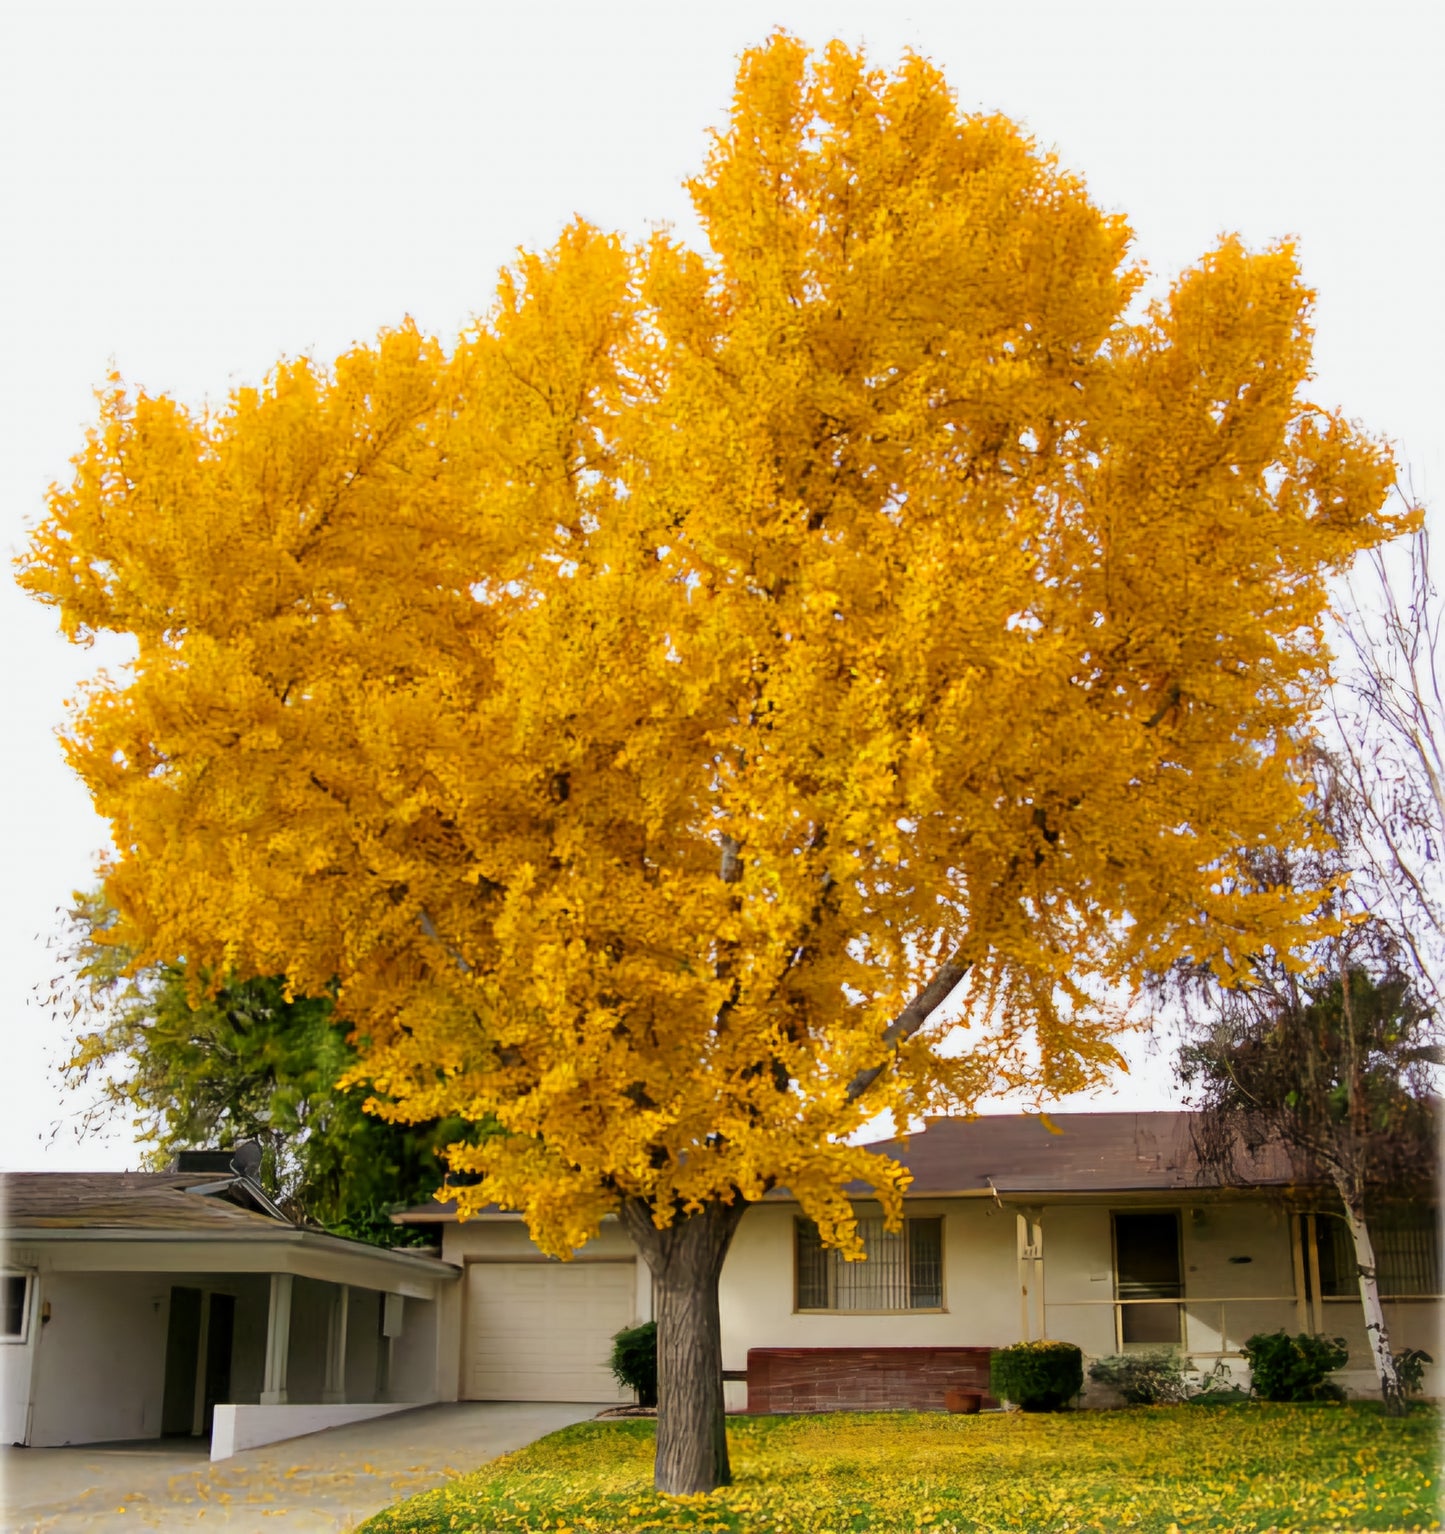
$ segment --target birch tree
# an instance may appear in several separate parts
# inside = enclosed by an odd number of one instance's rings
[[[1443,1061],[1435,1012],[1420,993],[1410,955],[1387,923],[1350,910],[1352,891],[1341,876],[1331,901],[1337,929],[1302,950],[1256,953],[1231,987],[1195,970],[1186,984],[1186,1003],[1195,1035],[1180,1051],[1180,1075],[1203,1112],[1195,1140],[1203,1163],[1233,1180],[1240,1151],[1283,1145],[1291,1155],[1299,1182],[1319,1181],[1337,1193],[1351,1236],[1365,1332],[1387,1412],[1403,1414],[1405,1402],[1380,1295],[1371,1219],[1380,1206],[1405,1199],[1434,1197],[1437,1127],[1432,1109],[1432,1070]],[[1260,884],[1317,883],[1346,864],[1339,842],[1313,866],[1302,867],[1277,853],[1255,859],[1254,874]],[[1328,763],[1320,763],[1319,780],[1329,782]]]
[[[1431,534],[1421,518],[1416,531],[1391,550],[1371,549],[1352,572],[1337,603],[1341,682],[1328,692],[1327,731],[1347,784],[1350,825],[1341,828],[1350,847],[1355,901],[1388,924],[1426,994],[1439,1003],[1445,983],[1445,694],[1441,679],[1442,634],[1445,618],[1433,570]],[[1419,515],[1412,496],[1399,489],[1402,502]]]

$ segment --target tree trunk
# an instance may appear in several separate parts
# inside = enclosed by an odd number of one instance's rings
[[[1353,1240],[1366,1334],[1379,1380],[1386,1413],[1392,1416],[1405,1415],[1406,1406],[1404,1392],[1395,1364],[1379,1294],[1375,1257],[1362,1203],[1341,1190],[1347,1220]]]
[[[651,1206],[642,1200],[629,1200],[622,1208],[623,1223],[652,1271],[658,1333],[658,1410],[654,1486],[660,1492],[677,1496],[705,1492],[731,1482],[725,1427],[718,1292],[718,1280],[730,1242],[747,1204],[738,1198],[733,1204],[709,1203],[696,1214],[676,1218],[671,1226],[660,1231],[653,1223]]]

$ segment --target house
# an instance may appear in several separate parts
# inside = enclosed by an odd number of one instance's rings
[[[1073,1340],[1091,1358],[1137,1348],[1178,1346],[1205,1372],[1219,1365],[1244,1379],[1239,1347],[1252,1333],[1282,1328],[1344,1336],[1351,1350],[1341,1381],[1356,1394],[1377,1388],[1365,1338],[1350,1237],[1325,1190],[1300,1183],[1282,1152],[1252,1164],[1244,1188],[1224,1188],[1198,1166],[1188,1113],[1057,1113],[1051,1130],[1036,1116],[935,1120],[907,1140],[877,1144],[913,1172],[902,1232],[887,1232],[876,1204],[857,1203],[868,1262],[848,1263],[822,1246],[787,1191],[776,1191],[746,1213],[728,1253],[719,1288],[729,1408],[764,1411],[941,1403],[944,1385],[968,1378],[986,1384],[988,1351],[1024,1338]],[[434,1203],[394,1217],[440,1231],[442,1254],[463,1276],[439,1301],[445,1352],[458,1360],[455,1391],[466,1399],[611,1400],[618,1394],[605,1365],[612,1333],[651,1314],[649,1274],[616,1220],[569,1263],[548,1262],[534,1247],[519,1216],[495,1210],[458,1224],[454,1206]],[[1442,1359],[1439,1227],[1435,1208],[1413,1205],[1382,1211],[1374,1226],[1381,1285],[1394,1348],[1419,1347]],[[1441,1393],[1439,1362],[1426,1373],[1427,1394]]]
[[[568,1263],[544,1258],[518,1215],[493,1210],[460,1224],[454,1207],[435,1202],[394,1216],[440,1236],[440,1256],[379,1248],[294,1226],[269,1204],[251,1179],[203,1167],[167,1174],[11,1174],[2,1181],[8,1203],[0,1370],[4,1442],[59,1444],[212,1432],[212,1455],[423,1402],[458,1399],[617,1402],[625,1398],[607,1368],[612,1334],[652,1313],[651,1276],[615,1218]],[[910,1139],[878,1145],[912,1170],[902,1231],[889,1232],[861,1189],[857,1207],[868,1261],[848,1264],[825,1248],[784,1189],[747,1211],[725,1263],[719,1292],[729,1407],[750,1412],[940,1404],[947,1384],[986,1382],[990,1350],[1043,1335],[1077,1342],[1090,1358],[1148,1346],[1180,1347],[1202,1368],[1239,1368],[1239,1347],[1252,1333],[1280,1328],[1344,1335],[1351,1347],[1344,1385],[1365,1394],[1374,1388],[1347,1232],[1328,1199],[1276,1155],[1251,1165],[1245,1188],[1223,1188],[1198,1167],[1187,1113],[1056,1114],[1053,1133],[1035,1116],[932,1121]],[[1382,1211],[1374,1231],[1392,1341],[1442,1357],[1439,1223],[1433,1206],[1409,1204]],[[1427,1394],[1442,1393],[1440,1364],[1427,1371]]]
[[[172,1173],[21,1173],[4,1175],[3,1337],[0,1341],[0,1442],[40,1446],[210,1434],[213,1459],[259,1444],[437,1399],[437,1381],[454,1373],[437,1354],[439,1300],[457,1281],[457,1269],[428,1255],[385,1249],[296,1226],[271,1204],[252,1177],[230,1173],[230,1153],[219,1153],[223,1170],[205,1163]]]

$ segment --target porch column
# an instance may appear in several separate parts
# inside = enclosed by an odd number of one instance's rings
[[[1046,1334],[1043,1294],[1042,1269],[1043,1250],[1041,1220],[1042,1208],[1022,1208],[1016,1214],[1021,1331],[1023,1340],[1032,1340],[1035,1335],[1042,1337]]]
[[[1311,1321],[1310,1290],[1307,1277],[1305,1246],[1306,1214],[1291,1212],[1288,1216],[1296,1311],[1296,1329],[1300,1332],[1312,1331]],[[1227,1349],[1229,1344],[1222,1340],[1221,1347]]]
[[[1324,1321],[1322,1289],[1319,1260],[1319,1217],[1314,1213],[1305,1214],[1305,1253],[1309,1283],[1311,1324],[1310,1330],[1316,1333],[1324,1333]]]
[[[272,1273],[270,1287],[264,1379],[260,1400],[261,1405],[278,1405],[287,1403],[287,1371],[289,1351],[289,1337],[293,1276],[288,1273]]]
[[[345,1371],[349,1307],[349,1286],[343,1284],[338,1287],[329,1312],[326,1357],[326,1376],[322,1399],[327,1404],[343,1403],[345,1399]]]

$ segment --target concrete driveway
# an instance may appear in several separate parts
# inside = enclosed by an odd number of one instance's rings
[[[170,1440],[85,1447],[0,1449],[0,1506],[8,1534],[131,1533],[139,1530],[174,1529],[321,1534],[350,1530],[380,1508],[454,1477],[562,1427],[593,1417],[604,1405],[545,1403],[459,1403],[430,1406],[251,1450],[212,1466],[205,1441]]]

